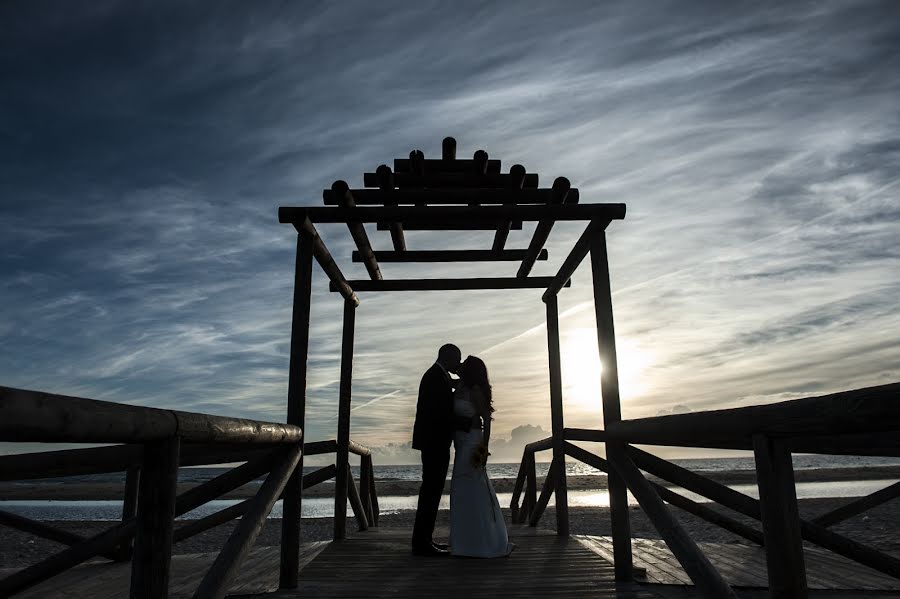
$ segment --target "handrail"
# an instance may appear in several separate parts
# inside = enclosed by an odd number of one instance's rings
[[[302,440],[302,432],[300,426],[130,405],[0,386],[0,441],[29,442],[118,443],[139,443],[179,436],[183,442],[215,443],[296,443]]]

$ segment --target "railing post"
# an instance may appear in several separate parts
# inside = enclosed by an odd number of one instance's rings
[[[130,599],[164,599],[168,597],[168,591],[175,510],[177,477],[179,461],[180,438],[178,436],[146,444],[139,488],[136,537],[133,557],[130,590]]]
[[[124,494],[123,500],[122,519],[123,522],[132,518],[136,515],[137,509],[140,474],[140,466],[135,465],[129,467],[126,471]],[[133,539],[128,539],[119,547],[117,561],[125,562],[131,559],[133,552]]]
[[[557,535],[562,536],[568,536],[569,530],[564,440],[564,427],[561,370],[560,340],[558,316],[558,302],[557,297],[554,293],[545,299],[547,320],[551,415],[553,443],[553,456],[555,481]]]
[[[784,442],[761,435],[754,435],[753,442],[760,501],[760,507],[765,545],[770,597],[774,599],[805,599],[808,594],[800,524],[791,454]]]
[[[289,372],[287,422],[301,427],[305,434],[305,416],[307,364],[309,337],[313,244],[311,236],[299,234],[297,242]],[[298,587],[300,534],[302,503],[302,484],[303,456],[302,451],[295,471],[290,478],[284,492],[281,539],[280,576],[279,587],[285,589]]]
[[[523,523],[530,521],[530,516],[536,505],[537,499],[537,487],[536,464],[534,452],[529,452],[527,457],[525,498],[527,503],[524,506],[524,516],[519,520]]]
[[[605,426],[621,420],[621,413],[614,327],[605,232],[601,230],[596,232],[592,239],[590,248],[595,310],[600,359],[602,367],[601,378],[602,405]],[[627,499],[627,487],[614,467],[608,474],[611,526],[612,530],[615,577],[617,581],[629,581],[633,579],[630,517]],[[624,444],[607,442],[607,459],[614,464],[624,457]]]
[[[346,299],[344,305],[340,384],[336,457],[336,472],[334,522],[334,540],[341,540],[346,538],[346,516],[348,496],[349,468],[350,418],[352,381],[353,346],[354,340],[355,318],[356,303]]]

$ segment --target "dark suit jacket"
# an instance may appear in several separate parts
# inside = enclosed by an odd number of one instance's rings
[[[453,437],[454,429],[453,406],[453,391],[449,378],[438,364],[434,365],[426,371],[421,380],[418,397],[412,444],[413,449],[424,450],[433,449],[448,450]]]

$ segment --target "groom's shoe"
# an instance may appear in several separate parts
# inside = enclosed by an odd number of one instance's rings
[[[441,551],[449,551],[449,545],[447,544],[432,542],[432,546]]]
[[[440,549],[433,545],[418,546],[414,545],[412,548],[412,554],[418,556],[432,557],[445,556],[449,556],[449,551]]]

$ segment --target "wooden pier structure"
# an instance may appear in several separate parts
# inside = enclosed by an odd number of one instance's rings
[[[563,176],[541,189],[538,175],[516,164],[503,174],[500,162],[479,149],[471,159],[456,159],[456,140],[445,138],[440,159],[426,159],[420,150],[363,175],[364,189],[339,181],[323,192],[324,206],[281,207],[278,219],[295,227],[297,238],[286,425],[134,406],[0,387],[0,442],[113,443],[107,447],[0,456],[0,481],[126,471],[122,520],[97,536],[83,537],[1,510],[0,523],[57,541],[69,547],[29,567],[1,573],[0,597],[85,597],[128,596],[139,599],[188,596],[203,599],[262,593],[275,597],[521,596],[653,598],[761,596],[801,599],[839,590],[848,598],[898,592],[900,559],[833,532],[829,526],[900,496],[898,483],[809,521],[799,517],[791,457],[793,453],[900,456],[900,382],[776,404],[631,420],[621,417],[613,312],[605,229],[625,216],[624,203],[580,203],[580,192]],[[410,531],[380,530],[372,453],[350,438],[354,334],[359,295],[366,292],[542,288],[546,312],[552,436],[525,447],[510,506],[515,553],[504,560],[429,559],[412,557],[409,550]],[[557,296],[589,255],[601,369],[597,429],[565,428]],[[303,438],[313,261],[328,275],[331,290],[343,297],[343,328],[336,439],[306,443]],[[646,452],[652,445],[749,450],[755,454],[759,500]],[[565,459],[581,461],[608,474],[611,538],[579,536],[569,528]],[[385,279],[382,263],[515,262],[515,277]],[[303,543],[300,517],[304,487],[335,479],[333,543]],[[490,249],[408,250],[404,231],[485,230],[495,235]],[[364,263],[369,279],[347,280],[315,228],[322,223],[344,223],[355,243],[352,261]],[[549,259],[545,244],[557,220],[587,223],[554,277],[531,276],[536,261]],[[232,534],[218,555],[172,556],[172,542],[239,518]],[[176,524],[174,518],[262,475],[267,475],[256,496],[197,521]],[[748,545],[697,544],[679,522],[671,507],[691,513],[748,540]],[[177,496],[175,485],[179,466],[240,462],[244,464]],[[282,540],[278,548],[252,548],[276,500],[283,499]],[[627,493],[634,496],[664,541],[632,538]],[[645,478],[646,472],[760,523],[756,528]],[[536,223],[527,248],[507,249],[509,234],[526,223]],[[335,463],[302,476],[303,456],[332,453]],[[375,251],[364,226],[390,232],[392,251]],[[551,496],[555,496],[555,535],[537,528]],[[551,467],[543,482],[535,474],[535,453],[552,451]],[[360,458],[360,481],[352,480],[350,455]],[[348,501],[359,532],[347,532]],[[601,443],[604,457],[578,443]]]

